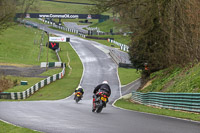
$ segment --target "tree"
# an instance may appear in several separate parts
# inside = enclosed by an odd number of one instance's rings
[[[18,8],[18,9],[22,14],[21,19],[25,19],[24,18],[28,12],[31,8],[35,8],[36,9],[35,5],[36,6],[38,2],[38,0],[16,0],[16,4]]]
[[[4,30],[13,24],[12,21],[13,23],[13,19],[15,15],[15,12],[16,8],[14,0],[8,0],[10,1],[6,0],[0,0],[0,31],[3,31]]]
[[[38,1],[39,0],[0,0],[0,31],[2,31],[13,25],[14,19],[16,12],[17,11],[19,11],[24,14],[21,16],[22,20],[30,8],[34,7],[35,5]]]
[[[119,14],[121,23],[128,26],[133,33],[131,36],[132,40],[130,47],[129,52],[133,65],[138,68],[144,68],[144,64],[148,62],[149,71],[152,72],[172,66],[177,65],[184,66],[189,63],[200,60],[200,56],[199,54],[200,48],[199,44],[200,20],[199,16],[200,12],[200,0],[135,0],[93,0],[97,5],[95,10],[98,12],[109,11],[107,10],[113,9]]]

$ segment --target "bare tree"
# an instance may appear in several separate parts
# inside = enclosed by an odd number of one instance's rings
[[[30,9],[35,6],[35,4],[39,1],[37,0],[0,0],[0,31],[2,31],[6,29],[15,23],[13,23],[14,21],[15,15],[17,11],[23,14],[21,17],[22,19],[24,18],[26,14],[29,10]]]
[[[38,2],[38,0],[16,0],[16,2],[18,9],[22,14],[21,19],[25,19],[24,18],[28,12],[31,8],[35,7],[35,6]]]
[[[8,0],[10,1],[6,0],[0,0],[0,31],[3,31],[4,30],[13,24],[14,23],[12,23],[14,19],[15,13],[16,8],[14,0]]]

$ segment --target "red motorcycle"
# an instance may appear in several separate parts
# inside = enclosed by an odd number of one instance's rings
[[[108,94],[109,93],[102,91],[104,92],[99,92],[95,95],[97,95],[97,97],[95,101],[94,100],[92,112],[93,112],[97,111],[95,112],[100,113],[105,106],[106,108],[106,104],[108,101],[108,97],[109,99]]]

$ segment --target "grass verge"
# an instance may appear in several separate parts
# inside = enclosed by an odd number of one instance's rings
[[[47,48],[43,46],[42,51],[40,57],[40,61],[38,61],[38,57],[40,50],[39,43],[40,43],[42,31],[33,28],[27,27],[23,25],[15,25],[17,26],[7,29],[0,37],[0,41],[1,39],[0,46],[0,62],[3,63],[23,64],[30,65],[40,65],[40,62],[45,62],[46,60],[47,54]],[[53,62],[57,61],[57,58],[55,52],[51,50],[49,50],[49,62]],[[45,37],[42,43],[45,45],[47,41],[47,37],[45,33],[44,35]],[[35,44],[33,43],[36,42]]]
[[[40,132],[31,130],[31,129],[20,127],[9,124],[2,121],[0,121],[0,125],[1,129],[0,128],[0,133],[42,133]]]
[[[48,1],[44,1],[40,0],[37,6],[37,11],[34,9],[30,9],[29,13],[60,13],[77,14],[89,14],[89,12],[88,8],[92,7],[90,6],[92,5],[84,5],[78,4],[62,3]]]
[[[116,32],[118,32],[122,30],[127,28],[124,26],[123,26],[118,22],[111,20],[113,19],[108,19],[110,20],[107,20],[103,22],[99,23],[95,23],[90,26],[91,27],[97,27],[101,30],[100,31],[106,32],[110,32],[110,29],[113,29],[114,34]],[[127,32],[129,31],[125,30],[125,32]]]
[[[118,70],[119,77],[120,79],[121,85],[125,85],[132,82],[133,81],[134,81],[139,78],[140,78],[140,74],[141,76],[140,72],[135,69],[129,68],[123,68],[119,67]]]
[[[76,35],[77,33],[70,32],[59,29],[51,26],[49,26],[49,28],[59,31],[69,34]]]
[[[40,89],[40,90],[30,97],[24,100],[56,100],[65,98],[73,93],[75,89],[78,85],[80,81],[82,75],[83,69],[82,64],[78,56],[74,50],[69,43],[60,43],[60,46],[62,50],[59,53],[60,56],[62,61],[63,62],[68,63],[67,54],[68,52],[71,61],[70,64],[71,68],[72,66],[72,71],[69,76],[69,71],[70,71],[68,67],[66,67],[66,74],[63,78],[44,87]]]
[[[159,71],[152,74],[151,75],[152,82],[149,86],[139,91],[146,92],[150,92],[148,91],[155,92],[173,92],[196,93],[200,93],[200,63],[196,64],[187,66],[184,68],[175,67],[162,70]]]
[[[200,121],[200,115],[198,114],[186,112],[170,110],[168,109],[163,109],[155,108],[143,105],[130,102],[130,100],[120,99],[114,104],[114,105],[118,107],[124,108],[125,109],[132,110],[136,111],[149,113],[168,116],[179,118],[191,120],[198,121]]]
[[[110,38],[114,38],[114,40],[123,44],[124,44],[128,45],[131,41],[131,38],[129,36],[117,35],[95,35],[93,36],[99,37]]]

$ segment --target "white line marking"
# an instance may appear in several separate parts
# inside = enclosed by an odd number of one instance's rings
[[[200,122],[198,121],[191,120],[179,118],[170,116],[161,115],[150,113],[145,112],[141,112],[133,110],[131,110],[119,107],[114,105],[116,101],[122,98],[121,96],[120,98],[116,99],[112,104],[113,107],[116,108],[123,110],[128,111],[139,113],[144,114],[157,116],[169,118],[180,120],[191,122],[200,124]]]

